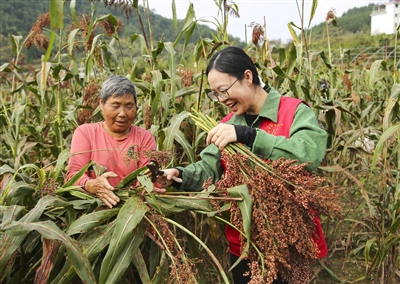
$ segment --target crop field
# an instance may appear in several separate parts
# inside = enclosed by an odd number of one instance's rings
[[[236,7],[225,1],[216,1],[222,16],[214,25],[218,28],[210,34],[200,35],[196,44],[188,44],[199,24],[189,8],[178,38],[173,43],[153,40],[149,12],[137,5],[139,1],[107,1],[110,11],[115,8],[129,10],[130,17],[140,17],[142,33],[126,38],[119,37],[120,20],[110,13],[96,17],[75,12],[74,1],[50,1],[48,13],[40,15],[27,37],[12,36],[13,61],[0,65],[0,283],[231,283],[228,243],[224,231],[225,225],[233,223],[229,218],[230,213],[240,216],[242,221],[235,225],[243,230],[244,239],[250,240],[251,217],[244,214],[243,205],[258,206],[245,184],[208,184],[202,193],[168,192],[164,195],[153,194],[147,169],[143,168],[123,179],[115,192],[122,201],[111,210],[102,205],[101,200],[73,185],[86,169],[97,165],[89,164],[71,180],[65,181],[72,134],[80,124],[102,121],[98,95],[103,81],[112,74],[124,75],[133,81],[138,93],[138,110],[134,124],[151,131],[156,139],[157,151],[148,155],[158,160],[163,168],[188,165],[199,160],[199,153],[206,147],[207,123],[216,123],[230,111],[224,105],[213,102],[206,95],[209,90],[205,69],[209,60],[215,52],[235,42],[229,42],[227,30],[228,19]],[[328,133],[328,144],[324,159],[312,177],[305,182],[300,167],[284,161],[273,165],[261,163],[273,177],[276,171],[292,174],[297,186],[306,189],[313,186],[330,195],[321,200],[322,225],[329,248],[328,257],[310,262],[310,283],[400,283],[400,117],[398,60],[396,46],[389,58],[352,60],[344,46],[337,53],[329,45],[319,50],[310,50],[312,39],[303,27],[292,26],[293,41],[286,46],[275,46],[263,37],[263,25],[255,25],[252,41],[242,47],[254,62],[262,79],[283,95],[305,100],[314,111],[321,126]],[[24,53],[33,45],[43,52],[41,62],[34,66],[23,63]],[[251,246],[249,241],[248,248],[251,253],[256,253],[266,269],[273,267],[266,255]],[[326,33],[329,38],[335,28],[327,18]],[[253,161],[257,159],[244,150],[240,153]],[[66,16],[73,21],[70,27],[64,24]],[[230,153],[233,164],[238,163]],[[270,283],[266,276],[263,283]]]

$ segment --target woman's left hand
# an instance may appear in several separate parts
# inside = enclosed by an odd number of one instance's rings
[[[222,123],[221,123],[212,129],[211,129],[207,136],[207,145],[213,143],[222,151],[228,143],[237,142],[237,138],[235,129],[233,125]]]

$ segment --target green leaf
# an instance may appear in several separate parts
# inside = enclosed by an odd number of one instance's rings
[[[67,231],[67,234],[71,236],[71,235],[81,233],[85,233],[95,228],[104,223],[109,221],[109,220],[117,215],[120,210],[119,208],[112,208],[114,209],[110,209],[94,212],[90,214],[84,215],[79,218],[72,223]]]
[[[167,130],[166,131],[166,137],[163,144],[164,149],[171,149],[173,146],[174,141],[177,133],[183,120],[184,120],[189,116],[189,112],[185,111],[183,111],[177,115],[172,118],[169,126]]]
[[[63,193],[68,193],[73,196],[80,198],[78,199],[90,200],[97,199],[96,196],[86,192],[79,186],[68,186],[70,187],[66,187],[60,188],[55,190],[56,195],[63,195]]]
[[[63,1],[55,0],[50,0],[50,26],[53,30],[57,28],[59,29],[63,29],[63,20],[64,14],[63,9],[64,5]]]
[[[59,229],[54,223],[50,221],[36,222],[32,223],[28,222],[21,222],[15,221],[8,225],[3,228],[6,234],[11,234],[15,233],[19,234],[20,231],[30,231],[35,230],[39,232],[44,238],[61,241],[66,248],[68,253],[68,258],[71,262],[74,268],[82,280],[86,283],[97,283],[95,278],[89,261],[84,253],[80,248],[75,240],[72,239]]]
[[[246,255],[249,249],[251,241],[251,236],[250,232],[251,228],[252,204],[252,200],[247,187],[246,185],[239,185],[241,186],[237,186],[227,189],[228,193],[233,197],[240,198],[244,199],[241,201],[237,201],[239,208],[240,208],[243,221],[243,230],[245,234],[247,240],[245,249],[243,250],[242,255],[239,259]]]
[[[321,51],[320,54],[319,54],[321,58],[325,64],[329,69],[332,69],[332,65],[331,65],[329,60],[325,55],[324,51]]]
[[[140,197],[136,196],[132,196],[132,197],[128,199],[120,210],[120,212],[117,217],[117,223],[114,231],[113,236],[106,254],[101,266],[101,269],[99,283],[106,283],[109,278],[110,273],[116,269],[115,265],[116,266],[121,253],[124,249],[132,240],[134,236],[133,233],[134,230],[142,220],[144,216],[149,209],[144,203]]]
[[[182,59],[183,61],[186,56],[186,49],[192,38],[192,35],[195,28],[195,27],[194,23],[185,33],[185,37],[183,49],[182,54]]]
[[[391,117],[396,114],[394,114],[395,107],[397,104],[399,100],[400,90],[400,84],[395,84],[392,86],[391,93],[389,99],[385,108],[383,123],[383,128],[384,132],[389,126],[391,121]]]
[[[71,0],[70,7],[70,11],[72,18],[73,19],[75,23],[79,23],[79,22],[76,16],[76,0]]]
[[[164,42],[160,41],[159,41],[156,48],[151,51],[153,61],[156,62],[158,57],[162,52],[163,51],[165,46]],[[158,69],[157,71],[159,72]]]
[[[177,88],[176,81],[177,81],[176,76],[176,68],[177,70],[176,63],[176,50],[175,52],[174,47],[171,43],[167,42],[169,43],[165,43],[165,49],[167,50],[168,54],[168,62],[170,74],[171,86],[170,94],[171,94],[173,102],[175,97]]]
[[[116,219],[111,222],[107,224],[98,227],[96,230],[90,231],[82,236],[79,240],[80,244],[83,244],[86,248],[86,252],[88,256],[89,260],[93,260],[105,247],[109,245],[114,232],[116,225],[117,221]]]
[[[63,7],[64,3],[63,1],[55,0],[50,0],[50,27],[52,31],[50,32],[48,48],[47,49],[45,55],[43,59],[43,62],[47,62],[49,60],[56,36],[55,29],[63,29]]]
[[[151,282],[149,274],[147,270],[146,264],[144,260],[143,256],[140,250],[138,248],[135,253],[133,255],[132,262],[135,266],[138,272],[142,282],[142,284],[151,284]]]
[[[79,244],[84,247],[89,261],[93,261],[109,244],[116,224],[116,220],[109,223],[98,227],[86,233],[81,235],[79,239]],[[60,283],[67,284],[72,283],[73,278],[76,274],[71,263],[67,261],[62,269],[55,279],[50,283],[53,284]]]
[[[121,251],[113,268],[108,276],[106,283],[119,283],[129,265],[131,264],[136,252],[139,252],[139,245],[143,242],[145,233],[147,228],[147,222],[141,222],[135,229],[133,233],[123,249]],[[145,276],[145,271],[141,271],[141,276]]]
[[[28,184],[24,181],[20,181],[18,182],[14,182],[11,186],[7,196],[8,200],[9,199],[22,196],[30,195],[35,192],[35,190],[32,186]]]
[[[272,68],[275,73],[279,76],[283,78],[285,78],[289,80],[293,80],[280,66],[276,66]]]
[[[19,219],[23,214],[25,210],[25,207],[16,205],[11,205],[13,206],[0,206],[0,216],[2,221],[0,224],[0,228],[7,224],[8,224]]]
[[[13,35],[11,36],[11,40],[14,56],[17,56],[19,52],[21,44],[23,37],[21,36],[17,36]]]
[[[313,0],[312,4],[310,17],[308,25],[308,29],[310,28],[312,20],[314,17],[317,10],[318,2],[318,0]]]
[[[177,18],[176,7],[175,0],[172,0],[172,5],[173,21],[174,29],[177,29],[178,25],[177,24]]]
[[[336,281],[336,282],[343,283],[343,281],[338,278],[335,273],[331,270],[320,261],[319,260],[319,264],[322,266],[332,279]]]
[[[119,189],[129,185],[134,182],[136,181],[138,175],[142,172],[148,169],[147,166],[144,166],[134,171],[128,175],[117,184],[117,186],[115,186],[115,189]]]
[[[398,124],[390,127],[383,133],[378,142],[375,148],[375,149],[372,162],[371,165],[370,172],[372,172],[376,165],[377,161],[383,150],[386,142],[397,132],[398,132],[398,136],[400,136],[400,124]]]
[[[181,31],[173,44],[174,47],[178,44],[181,38],[186,32],[187,30],[191,29],[192,25],[194,25],[195,17],[195,13],[193,5],[193,3],[190,3],[188,9],[186,16],[184,20],[184,24]]]
[[[178,131],[176,132],[175,141],[177,142],[181,145],[187,157],[188,161],[189,164],[193,163],[196,161],[195,158],[195,153],[191,145],[187,139],[187,137],[182,131]]]
[[[3,234],[0,235],[0,283],[5,276],[4,272],[7,271],[9,262],[11,258],[15,252],[20,246],[23,241],[29,230],[24,230],[21,228],[16,232],[14,236]],[[40,217],[45,209],[50,206],[57,207],[66,207],[70,204],[56,197],[50,196],[46,196],[39,200],[35,207],[20,219],[20,223],[25,223],[36,222]]]
[[[148,175],[139,175],[137,178],[140,183],[148,193],[151,193],[153,191],[154,185],[152,181],[151,182],[151,177]]]
[[[199,92],[199,88],[197,86],[193,85],[191,86],[183,87],[177,91],[175,96],[176,98],[185,96],[198,93]]]
[[[71,177],[65,184],[60,187],[62,188],[66,188],[74,185],[83,175],[88,169],[89,167],[93,165],[93,163],[95,162],[91,161],[86,165],[78,172]]]
[[[79,31],[79,28],[77,28],[73,30],[69,33],[68,38],[68,54],[72,56],[72,53],[75,47],[75,39],[76,35]]]
[[[185,211],[189,210],[196,211],[200,211],[200,213],[207,213],[216,212],[214,206],[206,199],[197,198],[196,196],[191,197],[187,196],[174,196],[172,199],[171,196],[159,195],[154,195],[154,201],[157,202],[158,206],[163,207],[168,207],[176,213]],[[146,199],[147,203],[148,201],[147,197]]]
[[[371,251],[375,251],[375,249],[373,248],[375,244],[378,240],[374,237],[371,239],[367,240],[367,242],[365,244],[364,252],[365,262],[368,266],[370,263],[370,255]]]
[[[93,55],[94,51],[97,46],[97,42],[102,35],[103,37],[103,34],[100,34],[96,35],[93,39],[92,46],[90,51],[90,55]]]
[[[297,26],[292,22],[291,22],[287,24],[289,31],[292,37],[294,42],[297,43],[299,43],[300,42],[298,37],[296,33],[293,28],[293,26],[299,29],[301,29]]]
[[[1,166],[0,169],[0,175],[4,175],[8,173],[13,174],[15,174],[15,170],[8,165],[6,164],[5,164]]]
[[[71,155],[69,149],[65,149],[58,155],[57,160],[57,162],[55,167],[54,170],[50,176],[51,178],[55,180],[59,177],[61,172],[64,168],[67,161],[70,157]]]

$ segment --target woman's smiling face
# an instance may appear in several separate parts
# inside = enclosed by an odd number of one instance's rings
[[[110,96],[104,104],[100,99],[100,105],[104,118],[106,129],[111,135],[114,134],[118,136],[128,134],[131,126],[136,117],[137,112],[137,108],[134,97],[133,95],[128,94],[121,96]]]
[[[208,80],[211,90],[215,92],[219,92],[225,95],[226,99],[219,98],[219,102],[225,105],[233,112],[237,115],[241,115],[250,109],[252,104],[254,91],[251,87],[251,81],[249,82],[246,76],[242,79],[237,80],[237,78],[226,73],[220,72],[212,68],[208,75]],[[226,93],[226,91],[229,87],[229,89]]]

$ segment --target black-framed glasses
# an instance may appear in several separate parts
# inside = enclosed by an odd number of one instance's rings
[[[208,97],[212,100],[216,102],[218,102],[222,100],[225,100],[230,97],[229,96],[228,90],[240,79],[238,77],[227,89],[219,91],[212,91],[207,93]]]

